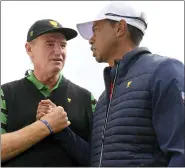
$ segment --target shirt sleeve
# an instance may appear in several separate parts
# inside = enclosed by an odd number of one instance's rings
[[[6,103],[4,98],[4,94],[2,89],[0,89],[1,96],[0,97],[0,103],[1,111],[0,115],[1,129],[1,134],[8,132],[7,131],[7,112]]]
[[[93,114],[95,111],[97,101],[96,100],[92,94],[91,95],[91,104]]]
[[[78,136],[68,127],[69,128],[67,128],[60,132],[55,134],[54,137],[57,142],[58,140],[59,145],[64,149],[65,149],[69,156],[75,160],[79,165],[84,166],[88,166],[90,163],[90,144]]]
[[[168,167],[178,167],[185,166],[184,146],[185,138],[185,127],[184,120],[185,122],[184,108],[184,66],[181,62],[174,59],[170,59],[166,61],[159,66],[154,74],[152,81],[152,96],[153,124],[157,137],[158,142],[161,149],[164,153],[169,162]]]
[[[77,163],[82,166],[86,166],[90,165],[90,143],[84,140],[77,135],[68,127],[69,128],[67,128],[60,132],[55,134],[54,137],[57,142],[58,140],[58,142],[63,149],[65,149],[69,156],[74,159]],[[92,94],[91,95],[91,105],[92,111],[94,114],[95,110],[97,101],[96,100]],[[72,144],[74,145],[71,145]]]

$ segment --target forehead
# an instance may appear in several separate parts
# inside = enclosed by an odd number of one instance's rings
[[[65,41],[66,43],[66,38],[65,37],[62,33],[56,32],[52,32],[54,33],[50,33],[44,34],[42,35],[37,38],[38,41],[45,41],[49,40],[60,41]]]

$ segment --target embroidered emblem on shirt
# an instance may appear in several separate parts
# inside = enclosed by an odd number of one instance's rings
[[[129,81],[127,84],[127,87],[126,88],[130,87],[130,86],[132,82],[133,81]]]
[[[68,102],[71,102],[71,99],[69,98],[67,98]]]

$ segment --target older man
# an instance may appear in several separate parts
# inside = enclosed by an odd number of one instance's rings
[[[1,151],[2,161],[2,166],[15,167],[13,166],[35,167],[82,166],[88,164],[89,154],[89,143],[91,131],[91,123],[92,113],[94,109],[95,101],[91,93],[85,89],[78,86],[68,80],[60,73],[64,66],[66,58],[66,51],[67,41],[76,37],[78,33],[74,30],[69,28],[65,28],[55,20],[45,19],[36,21],[30,28],[27,35],[26,51],[32,61],[34,67],[34,71],[28,71],[23,79],[15,81],[2,85],[1,98],[1,141],[2,147]],[[82,151],[82,155],[78,154],[78,151]],[[38,119],[36,122],[36,114]],[[53,133],[59,133],[56,135]]]
[[[89,41],[94,56],[99,63],[104,62],[109,63],[110,67],[105,68],[104,73],[105,87],[106,89],[100,97],[96,107],[96,111],[93,117],[91,162],[92,166],[113,167],[134,166],[132,167],[144,166],[159,167],[168,166],[185,166],[184,145],[185,132],[184,117],[184,65],[178,60],[153,54],[146,48],[138,47],[147,28],[147,23],[145,14],[141,11],[132,7],[125,3],[111,3],[104,8],[95,19],[88,22],[77,24],[77,27],[82,37]]]

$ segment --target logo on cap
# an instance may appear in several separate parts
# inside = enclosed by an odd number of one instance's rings
[[[58,23],[55,21],[49,21],[50,23],[54,28],[58,28]]]
[[[31,31],[30,34],[30,36],[33,36],[33,31]]]

